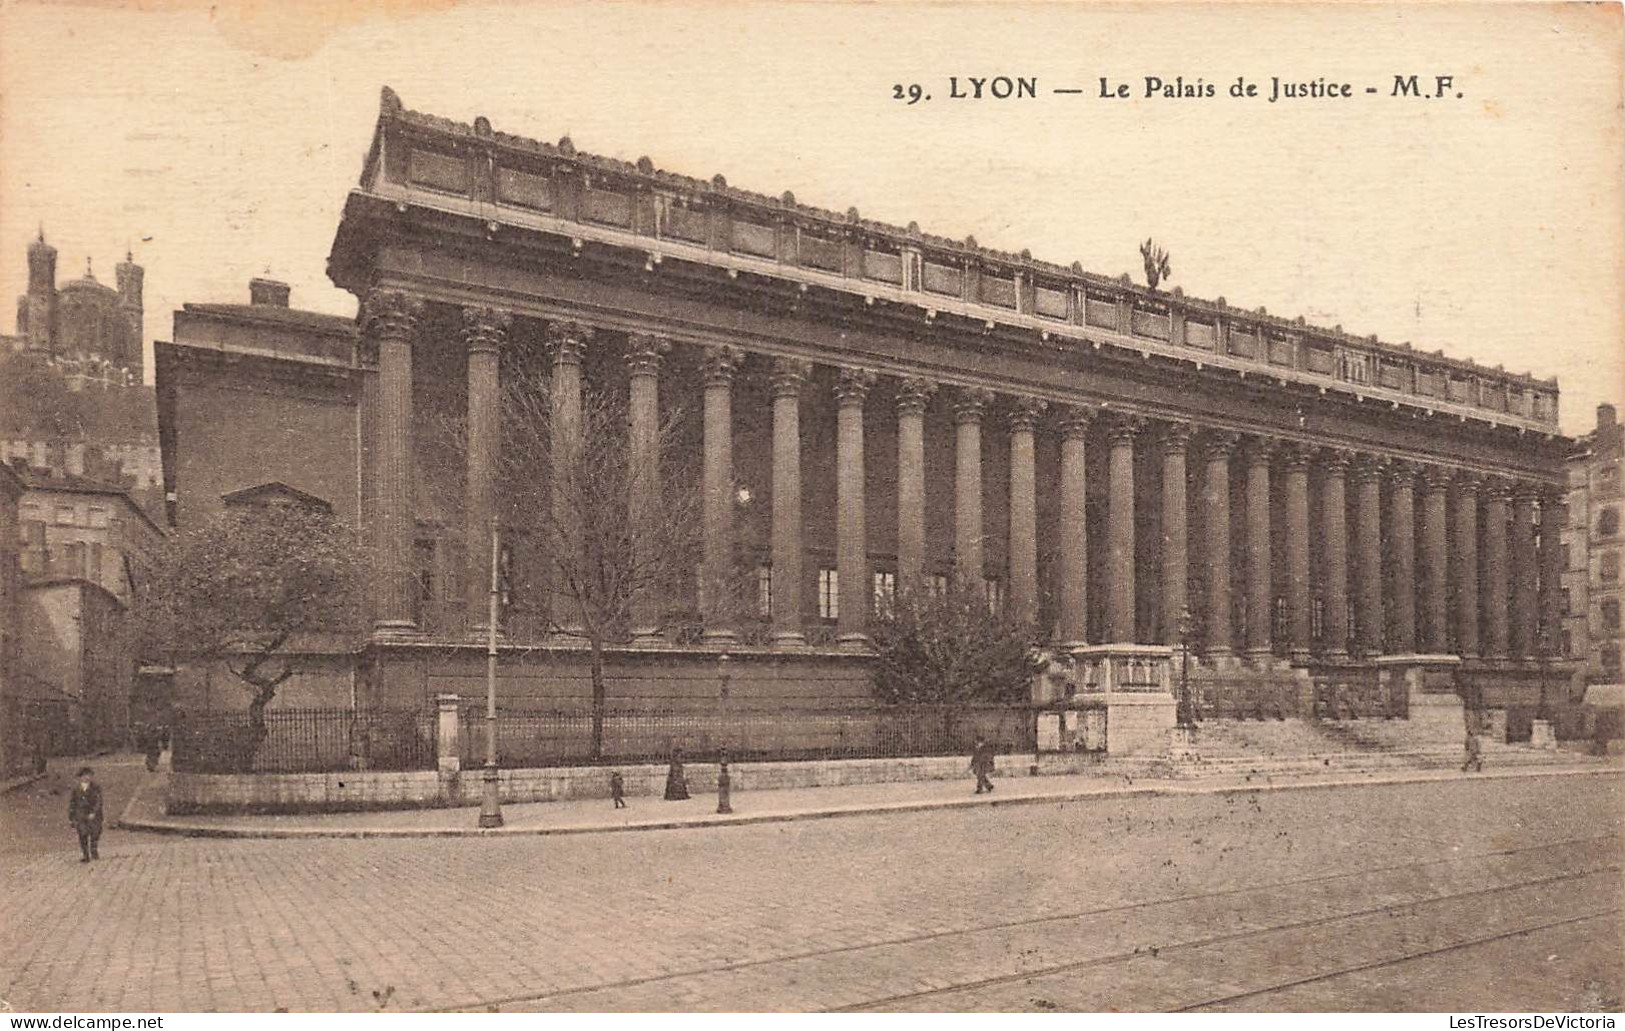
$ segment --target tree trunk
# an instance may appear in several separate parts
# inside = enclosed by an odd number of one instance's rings
[[[592,731],[591,754],[595,760],[603,757],[603,736],[606,696],[603,672],[602,642],[595,635],[591,641],[591,661],[590,665],[592,689]]]

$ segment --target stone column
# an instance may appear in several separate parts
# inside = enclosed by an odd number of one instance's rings
[[[425,309],[422,299],[397,290],[376,290],[368,295],[363,313],[363,349],[376,352],[379,371],[377,433],[374,449],[377,525],[374,535],[376,573],[374,607],[374,630],[385,634],[415,630],[412,563],[415,543],[415,511],[413,493],[413,395],[413,344]]]
[[[810,361],[780,357],[775,361],[771,382],[773,401],[772,529],[771,535],[772,640],[775,647],[797,647],[806,643],[802,627],[802,511],[800,459],[799,402],[802,386],[813,370]]]
[[[629,466],[633,525],[649,527],[634,533],[631,544],[638,551],[633,564],[631,611],[632,645],[653,645],[662,643],[660,632],[662,599],[652,573],[659,563],[648,551],[659,539],[653,528],[658,526],[660,498],[658,382],[662,358],[670,349],[670,342],[661,337],[645,334],[631,335],[625,357],[629,373]]]
[[[1010,612],[1020,624],[1034,623],[1037,616],[1037,541],[1034,436],[1036,424],[1046,407],[1046,402],[1036,398],[1018,397],[1013,402],[1010,418],[1009,526],[1009,594]]]
[[[1300,664],[1308,662],[1311,655],[1312,628],[1311,619],[1309,503],[1309,475],[1310,453],[1303,445],[1290,445],[1283,451],[1284,459],[1287,570],[1286,591],[1289,627],[1291,661]]]
[[[1188,554],[1186,461],[1192,430],[1188,423],[1171,423],[1164,426],[1161,438],[1162,454],[1162,578],[1161,617],[1162,643],[1171,646],[1179,645],[1179,618],[1188,605]]]
[[[1442,655],[1448,652],[1447,618],[1448,612],[1448,566],[1446,494],[1451,478],[1449,469],[1434,466],[1424,472],[1422,564],[1422,597],[1423,649],[1427,654]]]
[[[1383,652],[1384,623],[1381,521],[1381,487],[1382,469],[1380,463],[1370,456],[1364,456],[1353,468],[1356,520],[1354,539],[1355,544],[1356,616],[1355,638],[1363,655],[1374,656]]]
[[[499,376],[500,351],[512,318],[507,312],[488,307],[465,307],[462,312],[464,344],[467,350],[467,443],[465,485],[465,600],[467,625],[479,633],[487,629],[491,570],[491,526],[494,510],[494,483],[500,455],[500,422],[501,396]]]
[[[1246,651],[1248,658],[1256,663],[1268,660],[1272,654],[1273,580],[1271,562],[1271,463],[1275,447],[1269,438],[1256,437],[1251,440],[1247,452],[1247,510],[1248,600],[1246,630]]]
[[[1206,592],[1205,617],[1206,654],[1210,659],[1222,661],[1232,655],[1234,634],[1232,607],[1229,471],[1229,460],[1240,439],[1233,433],[1209,432],[1204,434],[1205,471],[1202,495]]]
[[[931,381],[916,377],[905,377],[899,383],[897,393],[898,426],[897,431],[898,457],[897,491],[898,507],[898,592],[922,590],[925,525],[924,414],[935,386]]]
[[[1534,538],[1535,505],[1540,493],[1538,485],[1520,482],[1514,490],[1511,532],[1509,540],[1510,560],[1512,568],[1512,603],[1509,632],[1509,649],[1513,658],[1523,659],[1533,657],[1537,651],[1538,599],[1538,566]]]
[[[1477,538],[1477,504],[1481,476],[1464,471],[1457,475],[1455,486],[1456,511],[1454,532],[1451,541],[1456,595],[1456,652],[1464,657],[1478,656],[1479,602]]]
[[[732,514],[733,497],[731,388],[734,374],[743,358],[737,349],[724,345],[711,345],[704,350],[703,443],[702,472],[703,505],[703,567],[700,588],[705,641],[724,644],[735,640]],[[776,516],[779,499],[775,481],[774,505]],[[776,590],[774,600],[775,615],[779,607]]]
[[[1566,507],[1561,490],[1549,486],[1542,491],[1540,498],[1540,525],[1539,563],[1540,569],[1539,600],[1540,620],[1544,628],[1544,643],[1537,637],[1538,653],[1550,657],[1557,657],[1561,648],[1562,606],[1561,583],[1563,564],[1561,544],[1561,530],[1566,520]]]
[[[1490,479],[1484,486],[1485,527],[1483,540],[1484,556],[1484,576],[1481,585],[1481,601],[1484,623],[1482,653],[1486,658],[1503,659],[1508,656],[1508,585],[1507,540],[1508,506],[1511,496],[1510,486],[1504,480]]]
[[[1132,417],[1118,416],[1109,427],[1108,530],[1106,576],[1108,589],[1105,638],[1107,643],[1132,643],[1136,641],[1135,605],[1134,441],[1143,428],[1142,420]]]
[[[550,404],[551,502],[555,539],[550,543],[560,557],[554,563],[551,618],[554,628],[568,636],[578,636],[582,628],[577,600],[564,583],[563,570],[577,568],[583,559],[583,547],[579,488],[580,478],[591,474],[582,464],[582,359],[594,333],[590,327],[567,321],[549,322],[544,339],[553,352]]]
[[[838,373],[835,389],[837,404],[837,571],[839,596],[838,619],[838,640],[843,648],[862,649],[868,646],[866,627],[872,595],[866,541],[865,481],[863,405],[876,377],[874,373],[865,369],[841,368]]]
[[[1348,626],[1348,583],[1345,479],[1350,460],[1349,453],[1329,448],[1322,454],[1322,561],[1324,569],[1324,590],[1323,651],[1327,659],[1335,661],[1347,658]]]
[[[979,388],[961,388],[954,402],[956,432],[955,521],[955,554],[957,575],[968,589],[982,590],[984,581],[983,528],[981,461],[981,420],[986,407],[993,399],[993,392]]]
[[[1070,407],[1061,411],[1059,550],[1059,608],[1055,638],[1064,650],[1087,642],[1087,583],[1088,571],[1087,554],[1086,461],[1086,438],[1093,414],[1085,409]]]
[[[1392,633],[1387,650],[1391,654],[1412,654],[1417,649],[1415,591],[1414,468],[1409,462],[1395,461],[1386,466],[1389,479],[1390,539],[1389,544],[1393,565],[1391,608],[1393,614]]]

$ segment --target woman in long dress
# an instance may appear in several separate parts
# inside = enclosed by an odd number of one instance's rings
[[[664,796],[665,800],[688,800],[689,796],[680,749],[674,747],[670,761]]]

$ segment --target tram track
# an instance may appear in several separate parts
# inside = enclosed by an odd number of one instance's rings
[[[1053,913],[748,960],[641,977],[470,1002],[446,1009],[499,1008],[506,1006],[544,1007],[599,993],[647,990],[663,984],[675,986],[694,979],[747,973],[878,950],[925,946],[951,939],[1039,928],[1044,925],[1106,917],[1126,918],[1159,907],[1196,904],[1251,894],[1274,893],[1335,882],[1505,859],[1618,841],[1615,835],[1595,835],[1311,876],[1059,913]],[[1160,946],[1159,952],[1186,950],[1382,913],[1391,913],[1420,905],[1488,895],[1578,879],[1621,869],[1615,862],[1548,876],[1516,880],[1507,884],[1411,899],[1401,902]],[[871,999],[831,1009],[836,1012],[873,1010],[899,1002],[947,995],[1130,960],[1145,953],[1139,949],[1077,961],[1034,968],[1001,976]],[[1221,1000],[1196,1005],[1220,1005]]]
[[[1152,955],[1159,957],[1254,940],[1287,932],[1318,928],[1368,917],[1392,914],[1428,905],[1488,897],[1539,886],[1563,883],[1625,869],[1617,862],[1573,872],[1364,909],[1321,918],[1289,922],[1229,934],[1212,936],[1159,946]],[[1330,971],[1177,1007],[1174,1011],[1188,1011],[1270,993],[1355,972],[1383,967],[1546,929],[1617,914],[1620,906],[1604,910],[1512,929],[1477,938]],[[883,1009],[901,1003],[968,994],[998,986],[1039,980],[1088,969],[1107,967],[1144,958],[1148,952],[1139,949],[1044,967],[923,991],[905,993],[830,1010],[834,1012],[862,1012]]]

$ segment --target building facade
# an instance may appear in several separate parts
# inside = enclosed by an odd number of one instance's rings
[[[1452,655],[1494,704],[1530,696],[1537,660],[1555,648],[1563,487],[1556,384],[1403,347],[1010,254],[732,187],[578,152],[567,138],[553,145],[408,111],[387,89],[359,187],[350,193],[329,260],[329,276],[361,301],[355,352],[345,379],[355,403],[356,503],[375,554],[374,628],[360,663],[376,699],[420,702],[443,690],[479,694],[481,665],[471,632],[484,618],[484,528],[500,505],[496,432],[473,432],[471,414],[495,411],[505,374],[547,367],[551,403],[568,425],[588,389],[627,393],[634,441],[671,411],[687,422],[693,453],[660,476],[701,486],[705,561],[683,598],[668,599],[639,643],[616,649],[614,683],[627,694],[714,690],[716,653],[735,655],[735,696],[840,697],[867,692],[865,631],[875,595],[961,578],[1034,621],[1052,644],[1177,642],[1180,612],[1190,610],[1204,669],[1358,669],[1385,655]],[[580,663],[566,644],[544,640],[548,587],[523,551],[512,555],[507,693],[536,698],[580,697]],[[749,613],[707,597],[698,584],[744,581],[758,602]],[[471,427],[466,448],[449,443],[447,412]],[[275,476],[338,505],[338,492]]]
[[[55,475],[51,470],[34,468],[19,461],[12,466],[25,486],[18,508],[18,537],[21,542],[20,563],[26,583],[65,579],[82,580],[105,590],[122,604],[129,605],[134,591],[133,570],[161,544],[162,532],[122,485],[80,477]]]
[[[1592,684],[1618,684],[1621,680],[1621,622],[1620,559],[1625,541],[1621,535],[1621,468],[1625,455],[1625,428],[1618,423],[1614,405],[1599,405],[1595,429],[1575,441],[1568,462],[1568,520],[1562,535],[1565,558],[1563,579],[1565,655],[1579,660],[1581,674]]]

